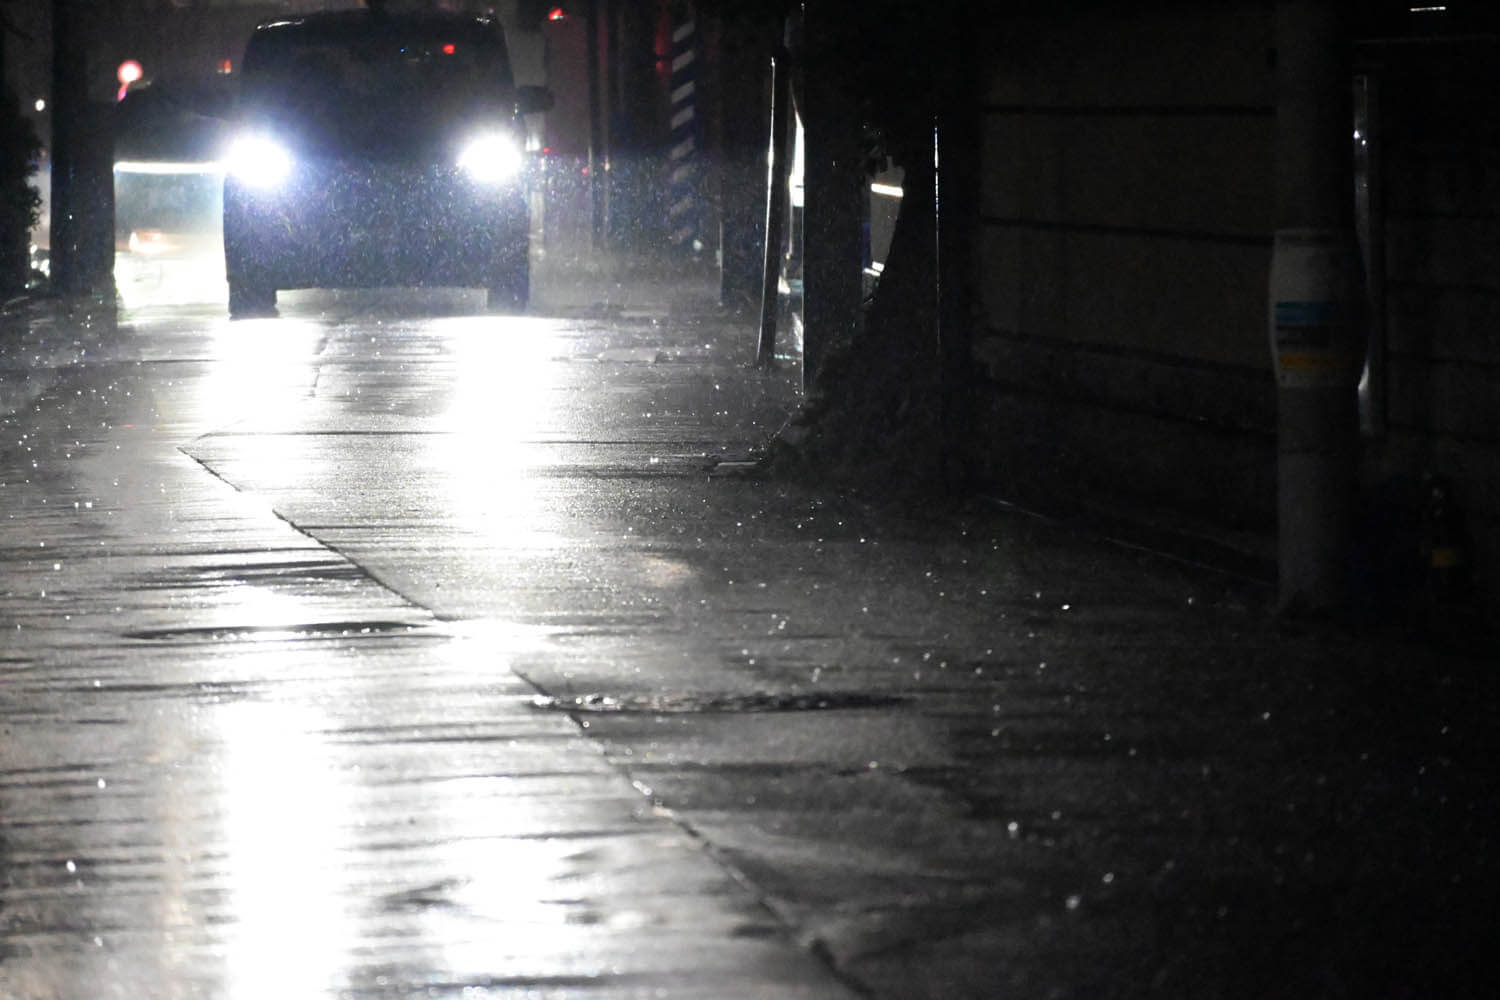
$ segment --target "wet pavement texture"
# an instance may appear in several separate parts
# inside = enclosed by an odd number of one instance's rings
[[[754,321],[721,313],[703,272],[681,269],[540,285],[532,316],[490,318],[463,292],[283,293],[279,318],[228,323],[212,286],[202,294],[11,306],[0,337],[0,997],[1331,997],[1487,995],[1498,897],[1493,809],[1495,664],[1398,642],[1276,622],[1265,585],[1160,557],[979,500],[899,511],[833,491],[741,473],[799,399],[795,357],[770,374],[752,369]]]

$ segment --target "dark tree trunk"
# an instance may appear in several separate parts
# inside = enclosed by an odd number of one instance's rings
[[[938,121],[938,81],[932,72],[931,8],[924,7],[899,21],[885,7],[871,23],[852,22],[853,40],[808,39],[808,74],[842,72],[851,74],[865,99],[866,124],[881,138],[884,151],[904,170],[903,196],[882,278],[853,335],[835,343],[816,372],[804,410],[784,429],[773,448],[772,468],[796,475],[815,475],[852,485],[879,484],[883,493],[940,493],[945,482],[944,391],[947,386],[939,310],[939,261],[935,204],[934,129]],[[819,66],[818,59],[836,60],[842,52],[858,58],[862,66]],[[819,236],[810,225],[807,240]]]
[[[907,492],[924,492],[941,478],[943,447],[936,287],[935,222],[930,150],[924,167],[920,157],[906,166],[903,198],[883,276],[867,308],[862,329],[831,351],[810,388],[806,406],[780,437],[774,460],[780,469],[794,473],[815,472],[852,485],[880,483]]]

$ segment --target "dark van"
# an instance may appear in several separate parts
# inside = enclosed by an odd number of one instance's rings
[[[263,314],[274,311],[277,289],[317,287],[451,286],[485,288],[492,310],[524,310],[530,288],[523,114],[547,108],[547,91],[514,85],[502,27],[492,18],[441,12],[391,14],[357,9],[266,22],[257,28],[246,48],[234,125],[225,158],[223,233],[231,316]]]

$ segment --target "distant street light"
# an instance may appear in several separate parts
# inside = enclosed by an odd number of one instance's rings
[[[117,94],[117,101],[123,101],[130,85],[143,77],[143,68],[138,61],[131,59],[121,63],[117,70],[117,78],[120,84]]]

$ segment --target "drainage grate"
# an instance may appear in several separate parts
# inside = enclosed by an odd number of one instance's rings
[[[881,708],[903,703],[905,699],[900,696],[854,692],[787,693],[753,692],[744,694],[712,694],[692,693],[616,696],[597,693],[570,697],[538,696],[531,700],[532,706],[539,709],[575,713],[632,713],[647,714],[799,712]]]

